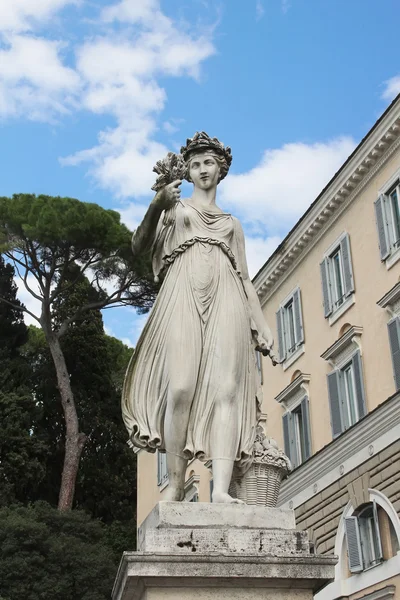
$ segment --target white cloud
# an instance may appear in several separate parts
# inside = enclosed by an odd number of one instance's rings
[[[148,207],[148,205],[136,203],[131,203],[125,208],[118,209],[121,216],[121,220],[131,231],[135,230],[140,223]]]
[[[77,0],[0,0],[0,31],[17,32],[27,31],[38,25],[40,22],[47,21],[68,4],[77,4]]]
[[[18,288],[17,295],[18,299],[22,302],[29,311],[38,317],[40,317],[41,311],[41,302],[36,299],[26,288],[24,284],[20,278],[17,275],[14,279]],[[40,295],[40,291],[36,280],[33,275],[28,275],[27,282],[28,285],[36,294]],[[38,328],[40,326],[37,320],[32,317],[28,313],[24,312],[24,320],[26,325],[34,325]]]
[[[117,20],[122,22],[122,31],[108,33],[107,37],[99,37],[84,44],[77,52],[77,69],[85,83],[85,90],[82,96],[82,104],[92,112],[112,115],[116,120],[116,128],[100,132],[97,145],[92,148],[78,152],[60,161],[65,165],[75,165],[85,162],[89,163],[89,172],[99,185],[110,190],[118,197],[141,196],[148,195],[154,179],[152,167],[168,150],[154,139],[158,116],[165,106],[167,98],[165,90],[160,86],[160,78],[185,76],[198,79],[201,63],[215,52],[210,35],[188,32],[163,14],[157,0],[147,0],[140,2],[133,0],[124,0],[115,5],[106,7],[100,15],[105,24]],[[171,133],[174,123],[170,123],[169,128]]]
[[[34,120],[51,121],[56,115],[67,112],[74,104],[74,98],[80,86],[80,79],[74,70],[63,65],[59,55],[62,48],[61,43],[28,36],[15,35],[9,37],[9,48],[0,50],[0,117],[15,117],[22,116]]]
[[[297,143],[286,144],[282,148],[266,150],[260,163],[247,173],[230,175],[221,185],[222,204],[232,208],[245,223],[260,223],[270,235],[281,234],[301,215],[332,177],[355,147],[355,141],[349,137],[341,137],[328,142],[311,144]]]
[[[400,75],[397,75],[384,82],[385,88],[380,97],[385,100],[392,101],[400,92]]]
[[[106,22],[119,21],[133,23],[147,23],[157,14],[159,18],[159,0],[140,0],[140,3],[136,0],[123,0],[115,5],[106,7],[102,10],[101,19]]]
[[[254,237],[246,235],[246,254],[250,278],[253,278],[266,261],[269,258],[281,241],[281,237],[277,236],[267,237]]]

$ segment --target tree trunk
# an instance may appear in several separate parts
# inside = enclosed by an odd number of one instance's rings
[[[65,452],[58,506],[60,512],[72,509],[75,490],[76,480],[81,455],[86,439],[85,434],[79,432],[79,422],[72,390],[70,383],[70,377],[67,368],[64,355],[58,337],[52,332],[48,333],[45,331],[50,350],[55,366],[59,392],[61,397],[61,402],[64,414],[66,430],[65,445]]]

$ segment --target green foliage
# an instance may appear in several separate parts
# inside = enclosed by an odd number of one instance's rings
[[[106,600],[110,598],[113,582],[120,557],[109,544],[106,528],[98,521],[92,519],[82,511],[60,512],[41,502],[28,507],[11,506],[0,510],[0,594],[8,600],[55,600]]]
[[[89,274],[94,288],[103,290],[102,302],[104,306],[112,304],[130,304],[144,311],[150,307],[154,299],[155,289],[150,276],[150,266],[148,260],[134,258],[131,249],[131,232],[120,221],[120,215],[115,211],[105,209],[96,204],[83,202],[76,199],[27,194],[16,194],[12,198],[0,197],[0,249],[10,260],[14,260],[21,270],[23,275],[27,271],[33,274],[41,287],[42,294],[50,300],[50,306],[63,286],[66,274],[73,267],[78,274]],[[112,280],[115,289],[111,295],[107,291],[107,284]]]
[[[135,517],[136,487],[136,465],[135,456],[126,444],[127,435],[121,418],[120,399],[123,379],[132,351],[121,342],[104,334],[101,312],[93,309],[78,320],[71,323],[61,341],[62,348],[68,369],[81,429],[87,436],[87,441],[83,450],[77,480],[74,506],[85,509],[92,515],[110,523],[115,520],[129,521]],[[34,378],[32,384],[36,399],[41,408],[41,420],[38,424],[38,432],[42,439],[46,439],[48,453],[45,478],[41,481],[36,498],[44,499],[52,505],[57,503],[64,450],[65,427],[60,405],[57,401],[57,384],[54,366],[45,339],[40,329],[29,327],[29,341],[25,348],[26,354],[32,365]],[[96,293],[84,277],[80,276],[72,291],[68,287],[69,278],[75,278],[76,274],[72,272],[65,279],[66,293],[62,292],[55,303],[55,319],[65,320],[82,303],[96,299]]]
[[[41,482],[45,476],[45,462],[47,457],[48,449],[43,440],[37,435],[34,426],[39,417],[40,410],[36,405],[30,393],[16,393],[8,392],[4,393],[0,391],[0,507],[16,501],[27,502],[34,498],[38,491]]]
[[[117,247],[130,247],[130,234],[128,229],[120,223],[120,216],[116,211],[102,209],[98,204],[80,202],[76,199],[27,194],[16,194],[11,198],[0,198],[0,213],[1,233],[5,243],[11,234],[18,239],[34,241],[42,246],[54,250],[57,245],[60,249],[69,247],[72,243],[76,251],[80,251],[85,255],[92,247],[102,253],[109,253]]]
[[[11,265],[5,263],[0,255],[0,296],[13,303],[14,307],[4,302],[0,303],[0,506],[15,501],[29,501],[44,476],[44,457],[47,449],[35,432],[35,424],[39,418],[40,412],[29,386],[30,365],[21,351],[29,335],[23,320],[22,307],[16,296],[17,289],[13,280],[14,270]]]
[[[1,255],[0,258],[0,297],[4,298],[7,302],[0,302],[0,390],[4,391],[9,390],[13,390],[21,385],[24,379],[25,371],[25,365],[20,356],[20,349],[27,339],[27,329],[24,322],[23,317],[22,305],[17,298],[17,287],[14,281],[14,269],[10,264],[6,264]],[[12,307],[7,301],[15,305]]]

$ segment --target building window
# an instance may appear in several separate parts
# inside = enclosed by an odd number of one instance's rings
[[[349,299],[355,290],[350,248],[350,243],[348,234],[343,234],[335,244],[329,249],[320,265],[324,306],[324,313],[326,318],[332,315],[342,307],[350,305]]]
[[[381,194],[375,204],[376,219],[378,232],[381,260],[383,261],[400,249],[400,182],[399,178],[385,193]]]
[[[281,363],[295,355],[304,342],[304,334],[300,290],[301,289],[297,288],[284,300],[276,314],[279,350],[279,359]]]
[[[167,468],[166,453],[164,452],[157,451],[157,474],[158,486],[161,486],[168,481],[168,473]]]
[[[400,390],[400,317],[396,316],[395,318],[391,320],[388,324],[388,328],[390,345],[392,358],[393,371],[396,390]]]
[[[363,381],[363,377],[361,357],[360,351],[357,351],[344,365],[336,369],[327,376],[328,382],[328,389],[331,417],[332,434],[334,438],[360,420],[366,413],[365,395]]]
[[[285,452],[292,463],[294,468],[298,466],[311,456],[311,441],[310,428],[309,405],[308,397],[304,397],[299,404],[290,411],[283,415],[283,428]]]
[[[375,501],[363,507],[352,516],[345,519],[346,536],[349,564],[350,573],[358,573],[379,564],[383,559],[382,547],[377,505]]]

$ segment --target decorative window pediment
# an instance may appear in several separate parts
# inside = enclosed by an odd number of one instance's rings
[[[364,328],[357,326],[351,326],[344,334],[321,355],[321,357],[329,362],[333,367],[338,368],[346,362],[357,350],[362,354],[361,337]]]
[[[377,303],[381,307],[386,309],[389,313],[391,317],[400,316],[400,281],[384,295]]]
[[[283,405],[285,409],[289,411],[293,409],[301,400],[305,396],[309,397],[309,384],[311,376],[307,374],[302,373],[297,377],[281,392],[275,398],[275,400]]]

